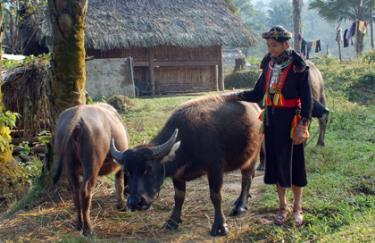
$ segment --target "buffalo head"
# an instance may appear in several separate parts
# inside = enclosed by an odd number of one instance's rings
[[[166,168],[165,163],[174,159],[175,153],[178,149],[180,145],[180,141],[176,142],[178,133],[178,129],[175,130],[171,137],[164,143],[160,145],[153,145],[139,146],[135,148],[124,151],[118,151],[112,138],[110,151],[113,158],[119,163],[126,174],[127,182],[126,181],[129,191],[128,202],[127,202],[129,210],[145,210],[149,208],[151,204],[157,196],[159,192],[164,179],[166,175]]]

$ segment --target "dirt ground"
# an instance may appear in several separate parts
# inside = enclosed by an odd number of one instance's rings
[[[95,233],[91,238],[81,237],[80,233],[74,229],[74,220],[76,216],[70,197],[63,196],[58,200],[48,200],[29,211],[20,211],[9,218],[0,220],[0,242],[14,241],[19,242],[57,242],[80,242],[85,241],[108,242],[225,242],[234,240],[238,234],[248,232],[252,224],[268,224],[273,222],[269,215],[255,215],[251,209],[253,202],[259,195],[259,187],[262,183],[262,174],[257,174],[253,181],[251,192],[252,198],[249,199],[249,210],[241,216],[235,218],[227,216],[227,222],[230,233],[225,237],[214,238],[208,235],[213,221],[214,212],[212,204],[209,198],[209,191],[206,176],[187,183],[187,193],[183,209],[182,222],[177,230],[172,232],[163,228],[163,224],[168,218],[173,208],[173,186],[170,180],[164,184],[159,197],[149,210],[140,212],[121,212],[116,209],[116,200],[113,184],[106,179],[99,181],[94,193],[91,213],[91,217]],[[240,193],[241,175],[239,171],[230,173],[225,175],[223,193],[223,209],[225,215],[229,215],[233,203]]]

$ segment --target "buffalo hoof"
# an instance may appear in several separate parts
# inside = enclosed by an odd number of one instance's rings
[[[80,231],[81,229],[82,231],[82,222],[78,220],[74,223],[74,225],[76,230]]]
[[[213,236],[226,236],[228,232],[228,229],[226,224],[216,224],[214,223],[211,230],[210,235]]]
[[[247,209],[246,205],[245,207],[241,206],[242,207],[237,207],[233,208],[230,214],[230,216],[235,217],[233,216],[238,216],[244,213],[244,211],[245,213]]]
[[[165,224],[164,227],[165,228],[169,230],[175,230],[179,227],[179,223],[180,223],[183,221],[179,220],[176,221],[172,219],[168,219]]]
[[[258,171],[265,171],[265,168],[264,163],[261,163],[261,165],[260,163],[256,169]]]
[[[85,237],[91,236],[93,232],[92,231],[91,227],[89,228],[84,228],[82,232],[82,235],[87,236]]]
[[[116,207],[118,207],[116,208],[120,211],[126,211],[127,209],[126,203],[124,202],[118,202]]]

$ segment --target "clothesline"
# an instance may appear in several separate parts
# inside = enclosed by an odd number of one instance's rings
[[[353,42],[352,37],[356,35],[357,34],[357,30],[363,34],[366,34],[367,30],[368,23],[365,21],[360,20],[352,23],[350,27],[344,30],[343,34],[340,33],[342,32],[341,28],[339,28],[337,29],[336,38],[336,43],[337,41],[340,45],[343,41],[343,47],[345,48],[349,46],[349,44],[353,45]],[[358,23],[358,28],[357,26]]]

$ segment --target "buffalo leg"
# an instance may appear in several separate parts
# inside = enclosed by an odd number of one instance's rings
[[[254,172],[255,172],[253,168],[247,168],[245,169],[241,169],[242,178],[241,191],[241,192],[237,200],[235,201],[234,206],[230,214],[232,216],[237,216],[243,213],[247,210],[247,206],[248,198],[250,195],[249,191],[251,186],[253,175],[254,177]]]
[[[186,182],[173,178],[173,183],[175,191],[175,194],[174,198],[175,204],[174,208],[170,217],[167,221],[165,225],[166,229],[174,230],[178,228],[178,224],[182,222],[181,218],[181,214],[182,208],[184,202],[186,189]]]
[[[124,186],[125,188],[124,179],[124,174],[122,170],[120,170],[116,173],[115,178],[115,186],[117,197],[117,209],[122,210],[126,210],[126,205],[124,195]]]
[[[70,182],[72,190],[73,200],[75,208],[77,212],[77,219],[76,228],[79,230],[83,229],[82,228],[82,224],[83,218],[82,209],[80,203],[79,181],[79,177],[76,171],[71,169],[70,172]]]
[[[223,172],[221,171],[217,173],[208,174],[208,178],[210,191],[210,197],[212,202],[214,206],[215,214],[214,218],[214,222],[212,226],[210,234],[213,236],[222,236],[226,235],[228,231],[227,226],[225,222],[225,219],[221,206],[222,199],[221,190],[223,182]]]
[[[324,140],[326,129],[327,124],[328,120],[328,114],[325,114],[323,117],[319,118],[319,135],[317,145],[319,146],[323,146],[325,145]]]
[[[259,154],[259,160],[260,162],[256,170],[260,171],[264,171],[265,169],[265,154],[264,141],[261,146],[261,148]]]
[[[91,176],[89,177],[85,177],[81,186],[81,206],[83,213],[83,235],[87,235],[91,234],[92,231],[92,227],[90,217],[90,212],[92,196],[92,190],[95,185],[96,181],[96,177]]]

